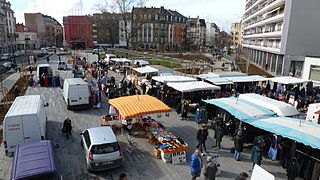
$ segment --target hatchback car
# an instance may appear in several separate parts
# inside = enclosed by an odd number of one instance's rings
[[[119,167],[122,165],[124,160],[123,155],[123,151],[114,133],[110,127],[98,127],[92,128],[86,130],[81,133],[81,145],[83,148],[85,153],[87,168],[90,171],[98,171],[111,169]]]
[[[67,70],[68,69],[67,66],[66,62],[62,61],[59,61],[58,64],[58,70]]]

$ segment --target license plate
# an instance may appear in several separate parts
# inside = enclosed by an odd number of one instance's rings
[[[112,162],[104,162],[106,163],[102,163],[105,165],[112,164]]]
[[[71,100],[71,102],[77,102],[77,100]]]

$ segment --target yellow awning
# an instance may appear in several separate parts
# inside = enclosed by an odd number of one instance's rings
[[[109,103],[118,110],[121,116],[125,119],[129,119],[151,114],[159,113],[170,112],[171,110],[168,106],[161,101],[154,97],[147,95],[134,95],[132,96],[127,96],[113,99],[109,100]]]

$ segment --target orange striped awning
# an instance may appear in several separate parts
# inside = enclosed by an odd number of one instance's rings
[[[125,119],[129,119],[151,114],[159,113],[170,112],[171,110],[168,106],[161,101],[154,97],[147,95],[134,95],[132,96],[127,96],[113,99],[109,100],[109,103],[118,110],[121,116]]]

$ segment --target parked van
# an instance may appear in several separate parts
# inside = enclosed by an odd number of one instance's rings
[[[50,64],[41,64],[37,66],[37,76],[39,79],[42,74],[43,74],[47,76],[53,76],[53,72],[51,67]]]
[[[4,129],[3,133],[4,141],[4,145],[6,154],[14,152],[17,145],[28,142],[42,140],[46,138],[46,116],[44,108],[44,104],[40,96],[41,95],[30,95],[26,96],[20,96],[16,98],[6,115],[4,119]]]
[[[101,127],[91,128],[86,130],[81,133],[81,145],[84,150],[86,158],[87,164],[87,169],[90,171],[97,171],[110,169],[122,166],[123,160],[123,152],[119,143],[114,133],[111,128],[112,127]]]
[[[107,63],[108,64],[112,64],[115,63],[111,60],[114,58],[117,58],[117,56],[113,54],[106,54],[104,59]]]
[[[89,86],[87,82],[80,78],[70,78],[64,80],[63,89],[63,96],[69,110],[71,107],[81,106],[89,107],[89,101],[90,95]]]

